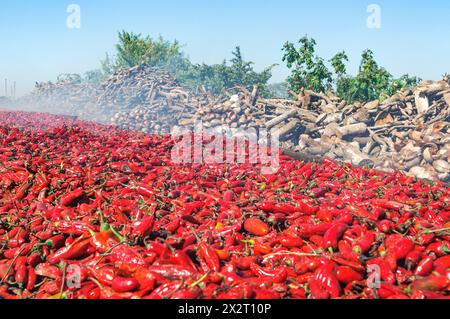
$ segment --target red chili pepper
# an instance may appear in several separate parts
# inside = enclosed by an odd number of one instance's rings
[[[93,266],[87,266],[88,269],[91,275],[102,284],[110,286],[112,285],[112,282],[115,277],[115,269],[111,266],[104,266],[100,268],[97,268]]]
[[[174,293],[180,289],[181,289],[183,283],[177,282],[169,282],[171,283],[166,283],[162,285],[157,288],[149,295],[144,297],[143,299],[167,299],[171,297]]]
[[[118,292],[129,292],[137,290],[139,286],[139,282],[136,278],[132,278],[115,277],[112,281],[112,289]]]
[[[419,276],[426,276],[430,274],[433,269],[433,264],[434,260],[433,256],[428,256],[426,257],[420,261],[417,267],[414,272],[414,275]]]
[[[295,211],[304,214],[308,215],[312,215],[319,211],[319,207],[317,206],[313,206],[302,201],[297,201],[296,203],[295,201],[296,208],[295,206]]]
[[[290,248],[295,247],[299,247],[303,246],[303,240],[297,237],[289,236],[279,236],[277,239],[278,242],[285,247],[289,247]]]
[[[368,252],[372,246],[375,241],[376,236],[375,232],[371,231],[367,231],[361,238],[358,242],[354,244],[353,248],[354,249],[352,250],[358,254],[364,254]]]
[[[52,278],[53,279],[57,279],[62,277],[62,273],[60,269],[57,267],[48,263],[41,263],[35,267],[35,271],[36,275],[44,277]]]
[[[322,248],[326,250],[332,250],[337,248],[338,242],[338,241],[344,233],[348,228],[348,225],[343,223],[336,223],[331,226],[326,232],[323,239]]]
[[[422,235],[417,237],[415,241],[416,241],[417,244],[421,246],[425,246],[433,242],[434,238],[435,238],[434,234],[424,234]]]
[[[201,242],[198,246],[198,254],[199,258],[205,262],[209,269],[214,270],[212,271],[219,272],[220,270],[220,261],[216,251],[211,247],[204,242]]]
[[[137,269],[146,265],[146,264],[142,256],[136,251],[130,247],[125,245],[126,244],[122,244],[117,246],[111,251],[110,258],[119,268],[133,272]]]
[[[395,283],[396,278],[389,265],[386,261],[379,257],[366,261],[366,265],[378,265],[379,267],[381,279],[388,283],[392,284]]]
[[[437,291],[441,291],[445,289],[450,283],[450,279],[445,276],[430,276],[425,278],[414,281],[412,287],[413,290],[424,290]]]
[[[34,268],[32,267],[34,266],[29,266],[27,270],[28,270],[28,275],[26,289],[31,292],[34,290],[36,284],[37,278],[37,276]]]
[[[91,246],[96,248],[100,253],[104,253],[118,244],[117,237],[116,238],[117,235],[112,232],[109,226],[105,227],[101,227],[104,229],[97,233],[93,233],[91,239],[90,237],[90,242]]]
[[[345,284],[348,284],[355,281],[359,281],[363,280],[363,276],[361,274],[349,267],[343,266],[339,266],[336,270],[336,276],[339,281]]]
[[[347,260],[339,257],[335,255],[334,254],[331,258],[333,261],[341,265],[346,266],[347,266],[354,269],[354,270],[362,272],[365,271],[365,267],[360,263],[355,261]]]
[[[17,284],[21,287],[22,287],[26,286],[28,274],[28,269],[26,265],[25,264],[21,264],[23,265],[18,266],[15,273],[15,280]]]
[[[430,291],[416,290],[411,294],[411,299],[445,299],[446,297],[438,293]]]
[[[400,259],[404,259],[414,248],[414,243],[411,238],[405,237],[398,242],[397,243],[394,249],[394,253],[397,260]]]
[[[353,262],[354,262],[358,263],[360,260],[360,255],[359,255],[352,250],[352,248],[348,242],[344,240],[340,240],[338,243],[338,249],[343,259]]]
[[[407,269],[411,270],[412,269],[418,264],[421,259],[422,253],[423,252],[418,250],[414,250],[410,252],[409,252],[405,258],[405,262]]]
[[[137,221],[135,221],[132,225],[133,230],[132,231],[132,236],[137,237],[146,237],[152,230],[154,223],[154,217],[152,216],[144,216],[141,220]]]
[[[432,252],[436,254],[439,257],[445,256],[446,254],[450,253],[450,244],[445,242],[434,242],[436,243],[431,243],[431,244],[427,246],[426,251],[428,252]]]
[[[400,210],[408,206],[394,201],[391,201],[383,199],[373,199],[372,201],[371,199],[371,204],[377,206],[387,209],[394,210]]]
[[[324,235],[330,227],[332,225],[329,223],[321,223],[316,225],[314,224],[304,224],[296,225],[297,232],[300,237],[303,238],[308,238],[314,235]]]
[[[143,183],[138,183],[137,186],[138,193],[143,196],[147,197],[151,197],[155,195],[156,193],[154,189],[153,189],[147,185]]]
[[[28,180],[22,184],[17,190],[14,198],[13,201],[19,201],[25,198],[29,189],[31,185],[31,184]]]
[[[310,196],[313,198],[319,198],[324,196],[329,190],[329,188],[327,187],[315,187],[310,190],[309,195]]]
[[[77,189],[63,196],[60,201],[59,205],[62,206],[69,206],[75,201],[81,197],[82,197],[84,193],[82,189]]]
[[[380,284],[380,288],[376,290],[376,292],[381,299],[385,299],[389,298],[393,296],[402,296],[407,298],[407,294],[406,296],[403,291],[400,287],[387,283],[381,282]]]
[[[61,220],[56,223],[56,230],[61,233],[63,234],[72,235],[82,235],[87,232],[89,231],[93,231],[94,230],[92,226],[82,222],[75,221]]]
[[[269,213],[275,213],[277,208],[276,207],[276,203],[272,202],[260,202],[256,204],[256,207],[259,209]]]
[[[44,245],[45,245],[54,249],[58,249],[65,245],[65,237],[62,235],[56,235],[52,237],[45,241]]]
[[[323,264],[315,271],[314,275],[314,279],[322,285],[326,290],[332,298],[338,298],[341,294],[341,289],[339,283],[335,273],[335,263],[327,261]]]
[[[330,295],[326,289],[325,289],[320,281],[316,279],[312,278],[309,283],[309,288],[313,297],[316,299],[329,299]]]
[[[256,292],[255,299],[264,300],[275,299],[279,299],[281,298],[280,294],[275,291],[268,289],[263,289],[259,288]],[[300,291],[291,289],[290,292],[291,298],[294,296],[298,296]]]
[[[254,235],[259,236],[264,236],[268,234],[270,230],[269,226],[264,222],[261,220],[257,218],[250,218],[245,220],[244,225],[244,229],[248,232]]]
[[[296,282],[300,284],[304,284],[309,282],[313,277],[314,279],[314,273],[309,271],[307,272],[302,274],[296,277]]]
[[[276,283],[280,283],[285,281],[287,277],[287,273],[286,268],[285,266],[281,266],[271,269],[264,268],[254,263],[250,264],[250,268],[254,274],[258,276],[258,277],[270,279],[272,281]]]
[[[196,299],[201,295],[202,291],[199,287],[188,287],[190,288],[181,289],[174,292],[170,298],[171,299],[183,299],[185,300]]]
[[[175,233],[175,231],[179,228],[181,220],[179,220],[181,219],[177,217],[175,218],[165,225],[163,227],[164,230],[170,233]]]
[[[183,251],[177,251],[173,256],[173,260],[178,264],[185,267],[194,272],[197,272],[197,269],[194,263],[190,257]]]
[[[192,214],[205,206],[205,202],[201,201],[199,201],[197,202],[184,203],[183,205],[183,207],[178,213],[181,215],[188,215]]]
[[[60,262],[59,261],[63,260],[76,259],[85,255],[90,245],[89,239],[84,239],[79,241],[75,241],[73,244],[64,247],[53,253],[47,257],[47,261],[52,264],[56,264]]]
[[[381,232],[385,233],[389,233],[395,228],[395,224],[391,221],[386,219],[380,222],[377,227]]]
[[[438,258],[434,263],[434,267],[436,271],[443,275],[445,275],[450,268],[450,255],[449,255]]]

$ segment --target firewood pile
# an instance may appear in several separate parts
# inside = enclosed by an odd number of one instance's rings
[[[320,157],[324,156],[358,165],[368,165],[384,171],[401,170],[408,174],[424,179],[438,179],[446,182],[450,182],[450,82],[444,81],[425,82],[413,89],[405,89],[382,102],[354,103],[350,105],[331,95],[317,94],[313,92],[303,92],[297,96],[297,100],[290,111],[286,111],[284,125],[288,125],[288,120],[293,121],[298,120],[298,126],[296,130],[301,132],[298,141],[294,140],[289,141],[291,149]],[[308,117],[302,115],[306,110]]]
[[[116,112],[111,119],[111,123],[125,129],[131,129],[143,131],[147,133],[170,133],[173,127],[177,125],[179,121],[185,121],[191,118],[197,109],[203,109],[217,99],[211,95],[206,93],[196,94],[180,86],[173,77],[161,70],[144,66],[140,66],[119,72],[102,85],[101,89],[103,93],[99,98],[97,104],[106,112]]]
[[[268,99],[258,98],[256,87],[251,93],[244,88],[240,88],[240,93],[217,103],[203,108],[199,107],[191,119],[179,121],[179,125],[191,125],[201,119],[205,128],[263,128],[276,131],[282,142],[283,148],[316,158],[327,156],[335,160],[348,162],[360,166],[368,166],[385,171],[401,170],[408,174],[425,179],[437,179],[450,183],[450,86],[448,81],[425,82],[414,89],[404,89],[386,100],[349,104],[330,94],[323,94],[305,90],[296,96],[296,100]]]
[[[55,83],[51,82],[36,83],[35,90],[28,96],[19,101],[20,105],[29,106],[33,108],[54,113],[76,116],[82,119],[114,124],[126,129],[133,129],[140,130],[150,133],[156,133],[164,131],[169,132],[171,127],[186,114],[192,114],[196,108],[210,103],[215,98],[208,93],[194,94],[180,86],[173,77],[160,69],[142,65],[119,71],[100,84],[88,83],[82,81],[74,75],[62,75]]]
[[[81,118],[109,123],[123,128],[158,134],[171,132],[175,126],[191,128],[199,120],[207,129],[262,128],[278,132],[283,148],[313,158],[327,157],[361,166],[366,165],[385,171],[399,170],[419,178],[436,179],[450,183],[450,76],[441,81],[427,81],[412,89],[404,89],[383,101],[357,102],[349,104],[330,93],[320,93],[304,90],[298,94],[292,93],[295,99],[268,99],[259,97],[257,86],[250,90],[240,87],[235,88],[223,96],[213,96],[204,91],[199,93],[190,91],[180,86],[175,79],[162,70],[142,65],[116,73],[100,85],[88,84],[70,79],[38,84],[32,96],[34,102],[47,107],[50,112],[77,116]]]

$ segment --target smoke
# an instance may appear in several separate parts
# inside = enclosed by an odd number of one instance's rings
[[[19,111],[38,112],[42,112],[54,114],[59,116],[76,118],[84,120],[93,121],[104,124],[109,124],[111,115],[119,106],[112,106],[109,111],[104,107],[98,103],[102,93],[102,84],[98,84],[74,80],[63,80],[59,79],[55,82],[46,82],[36,83],[34,90],[30,93],[14,100],[8,99],[0,100],[0,105],[4,105],[8,109]],[[120,100],[119,95],[116,99]]]

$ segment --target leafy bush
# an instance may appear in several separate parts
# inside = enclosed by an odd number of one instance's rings
[[[300,46],[297,50],[293,44],[288,42],[283,47],[284,55],[283,59],[286,63],[288,68],[292,69],[292,74],[288,77],[289,88],[295,92],[299,92],[302,88],[309,89],[319,92],[323,92],[334,89],[337,96],[349,102],[359,101],[363,102],[378,99],[382,100],[403,88],[416,86],[421,80],[416,77],[412,77],[408,75],[404,75],[398,79],[394,79],[392,75],[384,68],[379,66],[375,60],[371,50],[366,50],[362,53],[362,57],[358,72],[356,76],[347,75],[345,64],[348,58],[345,52],[339,52],[329,61],[332,67],[333,72],[328,69],[323,60],[315,54],[315,49],[316,43],[314,39],[310,39],[306,36],[299,40]]]
[[[174,59],[178,59],[182,58],[181,46],[178,41],[170,42],[160,37],[155,40],[150,37],[143,37],[139,34],[130,33],[125,31],[122,31],[118,33],[119,42],[116,46],[117,53],[115,59],[111,60],[108,55],[102,64],[104,72],[109,73],[125,68],[129,68],[144,63],[151,66],[166,66],[171,63]]]

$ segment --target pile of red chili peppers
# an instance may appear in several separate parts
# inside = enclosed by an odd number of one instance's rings
[[[170,136],[154,136],[37,113],[0,112],[0,298],[80,298],[93,299],[106,298],[181,299],[208,298],[325,298],[402,298],[423,299],[448,298],[450,285],[450,189],[441,184],[415,180],[398,173],[387,174],[364,168],[356,168],[324,159],[322,164],[299,162],[281,154],[279,172],[264,176],[255,164],[176,165],[171,162],[171,149],[174,143]]]

